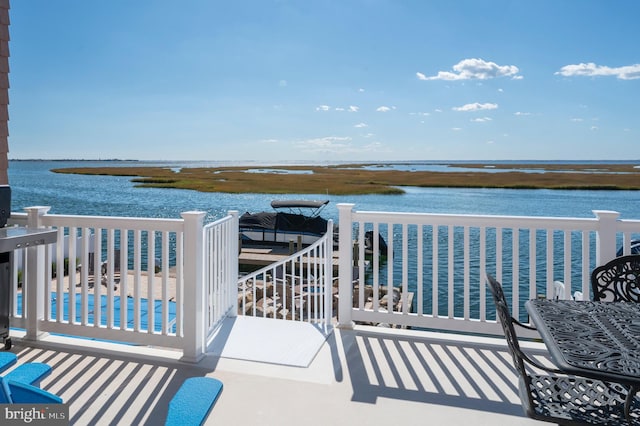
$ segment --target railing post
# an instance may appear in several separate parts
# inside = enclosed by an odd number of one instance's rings
[[[184,340],[182,361],[197,363],[204,357],[205,349],[205,314],[204,267],[203,226],[206,213],[199,211],[181,212],[181,216],[184,220],[184,266],[183,270],[184,278],[184,296],[183,303],[184,309],[183,336]]]
[[[26,327],[25,340],[38,340],[46,337],[48,333],[40,331],[40,321],[44,319],[45,297],[45,276],[46,272],[45,257],[45,251],[50,248],[45,245],[37,245],[26,248],[27,256],[24,275],[24,284],[27,293],[22,295],[25,303],[24,315],[25,315]],[[37,228],[42,227],[42,218],[51,208],[47,206],[36,206],[23,209],[27,212],[27,228]]]
[[[353,241],[352,230],[353,226],[352,221],[352,212],[355,204],[349,203],[338,203],[337,207],[339,211],[339,292],[338,319],[338,328],[353,328],[353,323],[351,317],[351,313],[353,306],[353,283],[352,285],[353,278],[352,239]]]
[[[230,246],[227,255],[232,257],[229,260],[229,273],[227,285],[229,289],[229,300],[227,300],[228,306],[234,306],[229,312],[229,316],[236,317],[238,310],[237,306],[238,300],[238,288],[239,266],[239,211],[235,210],[231,210],[227,212],[232,218],[231,224],[232,228],[231,232],[232,234],[229,242]]]
[[[617,223],[620,213],[615,211],[593,210],[594,213],[598,220],[598,228],[596,232],[596,266],[602,265],[616,257],[617,248],[616,245]]]

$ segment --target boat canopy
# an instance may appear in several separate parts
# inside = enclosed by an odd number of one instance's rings
[[[261,232],[266,231],[273,231],[277,234],[296,234],[311,235],[319,237],[326,233],[328,224],[327,220],[319,216],[320,211],[329,203],[329,200],[314,201],[310,200],[275,200],[270,203],[276,212],[261,212],[253,214],[247,212],[239,218],[239,223],[240,231],[244,234],[257,231]],[[307,211],[302,212],[305,209],[311,209],[311,214]],[[287,209],[290,211],[282,211],[282,209]],[[266,238],[264,233],[261,238]]]
[[[286,233],[300,233],[320,236],[327,232],[327,220],[318,216],[307,216],[296,214],[281,212],[270,213],[264,212],[253,214],[247,212],[239,218],[239,225],[241,232],[245,232],[249,230],[269,230]]]
[[[323,207],[329,203],[329,200],[272,200],[271,205],[274,209],[285,208],[314,208],[318,209]]]

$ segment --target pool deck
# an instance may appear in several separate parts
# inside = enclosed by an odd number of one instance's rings
[[[124,345],[58,336],[50,336],[38,342],[22,340],[20,332],[12,330],[13,350],[19,357],[19,363],[34,361],[45,362],[52,366],[54,372],[41,383],[43,388],[60,396],[69,406],[71,425],[137,424],[156,425],[164,423],[169,401],[186,378],[196,376],[211,376],[223,381],[224,388],[206,423],[221,425],[333,425],[351,424],[374,425],[524,425],[538,423],[524,417],[517,392],[517,380],[503,339],[418,331],[358,326],[354,330],[338,329],[331,331],[307,367],[287,365],[286,360],[281,363],[229,358],[212,352],[196,365],[180,362],[181,353],[172,350]],[[524,346],[545,362],[546,350],[541,343],[525,342]],[[281,349],[289,344],[285,341],[272,340]],[[300,337],[292,333],[292,339],[299,341]]]

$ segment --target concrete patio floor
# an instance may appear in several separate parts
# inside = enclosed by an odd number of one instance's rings
[[[38,361],[50,364],[54,371],[42,384],[43,388],[60,396],[69,406],[71,425],[162,425],[166,416],[168,403],[185,379],[194,376],[211,376],[223,381],[224,388],[206,423],[220,425],[468,425],[524,425],[538,423],[524,417],[518,396],[516,377],[503,339],[358,326],[353,330],[335,330],[330,334],[309,366],[300,367],[227,358],[209,355],[196,365],[180,362],[180,351],[132,346],[58,336],[50,336],[39,342],[21,340],[19,332],[12,331],[14,346],[11,350],[19,356],[19,363]],[[523,345],[543,359],[547,351],[541,343],[527,342]]]

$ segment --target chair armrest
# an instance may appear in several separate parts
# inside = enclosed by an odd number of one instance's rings
[[[562,371],[558,369],[544,366],[530,357],[520,349],[517,349],[519,357],[529,364],[541,370],[552,373],[559,374],[567,374]],[[537,331],[537,328],[524,324],[512,317],[511,322],[523,328],[535,331]]]
[[[532,326],[522,323],[516,319],[512,317],[511,319],[513,323],[523,328],[535,331],[537,331],[537,327],[536,329],[534,326]]]
[[[23,383],[36,386],[39,386],[41,380],[45,378],[51,374],[52,369],[47,363],[29,362],[18,366],[4,376],[5,380]]]

